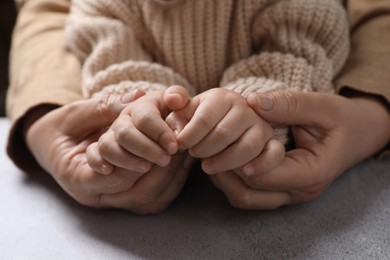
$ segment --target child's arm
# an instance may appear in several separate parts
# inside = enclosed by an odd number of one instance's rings
[[[309,92],[313,91],[326,92],[333,92],[334,88],[332,81],[342,67],[348,54],[349,44],[348,23],[346,13],[340,1],[334,0],[325,1],[319,0],[313,0],[308,6],[308,1],[277,1],[269,6],[255,18],[251,27],[252,33],[253,55],[234,64],[225,71],[220,85],[241,94],[246,97],[251,92],[263,93],[277,90],[288,91],[298,91]],[[283,143],[287,143],[287,130],[277,127],[275,134]]]
[[[193,96],[195,92],[193,86],[181,75],[168,66],[164,66],[160,60],[157,48],[152,48],[144,42],[150,43],[145,37],[145,31],[142,31],[142,20],[137,1],[116,1],[114,5],[108,0],[103,0],[96,4],[94,1],[74,0],[65,29],[65,35],[67,46],[80,60],[82,67],[82,87],[84,96],[88,97],[96,95],[101,96],[114,93],[121,94],[137,89],[142,89],[147,92],[163,90],[172,85],[179,84],[189,90]]]

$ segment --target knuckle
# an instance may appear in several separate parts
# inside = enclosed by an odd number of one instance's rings
[[[151,160],[156,158],[156,154],[152,148],[153,147],[147,146],[143,146],[139,152],[139,153],[138,157]]]
[[[108,139],[106,134],[103,134],[100,138],[97,145],[97,151],[102,155],[104,155],[110,152],[111,145],[111,141]]]
[[[212,121],[213,123],[212,116],[210,114],[203,112],[199,112],[197,115],[196,120],[197,118],[197,120],[203,127],[208,128],[212,126]]]
[[[248,155],[249,156],[257,156],[262,151],[263,147],[257,142],[244,142],[246,143],[242,143],[242,151],[243,153]]]
[[[154,119],[153,115],[147,111],[137,111],[140,113],[135,114],[134,117],[134,123],[137,128],[147,128]]]
[[[290,91],[278,91],[280,92],[275,92],[280,95],[283,103],[285,103],[287,112],[288,114],[293,115],[298,111],[298,106],[299,104],[298,99],[295,93]],[[276,99],[274,95],[274,100],[275,104],[277,101],[277,97]]]
[[[119,125],[114,132],[115,136],[115,141],[119,142],[117,143],[122,143],[126,141],[128,137],[129,131],[129,127],[124,125]]]
[[[225,91],[225,93],[223,93],[223,96],[226,101],[235,101],[238,94],[232,91]]]
[[[285,92],[285,96],[288,106],[288,110],[286,111],[290,114],[296,114],[298,111],[298,105],[299,103],[297,97],[291,92],[287,91]]]
[[[304,167],[307,169],[306,174],[306,178],[307,185],[312,185],[318,183],[324,174],[323,173],[324,170],[320,167],[319,166],[315,159],[312,157],[306,157],[303,159],[303,163],[306,165]]]
[[[226,140],[230,134],[231,133],[230,129],[224,126],[220,126],[218,125],[215,129],[215,133],[218,139],[222,140]]]

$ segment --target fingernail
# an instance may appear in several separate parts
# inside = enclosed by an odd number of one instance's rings
[[[243,169],[244,174],[248,176],[252,176],[255,172],[254,167],[251,165],[245,165]]]
[[[273,100],[270,95],[266,94],[255,94],[256,101],[260,108],[267,111],[271,110],[273,108],[274,104]]]
[[[202,164],[202,168],[205,173],[210,174],[214,174],[216,173],[212,166],[208,163],[203,162]]]
[[[134,93],[136,92],[132,91],[134,92],[125,93],[121,98],[121,102],[124,104],[126,104],[132,101],[133,101],[135,93],[134,95]]]
[[[178,146],[176,142],[170,141],[172,142],[169,142],[167,146],[167,150],[169,154],[173,154],[177,152],[178,148]]]
[[[102,164],[100,168],[102,174],[106,175],[110,174],[112,170],[111,167],[107,166],[109,165],[103,164]]]
[[[139,163],[138,167],[139,171],[143,173],[148,171],[149,170],[151,166],[150,162],[146,161],[142,161],[144,162]]]
[[[161,166],[165,166],[169,164],[171,157],[170,155],[164,155],[160,157],[156,163]]]

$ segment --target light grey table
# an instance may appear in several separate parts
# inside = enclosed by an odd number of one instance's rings
[[[136,216],[121,210],[94,210],[79,205],[72,200],[46,175],[28,176],[19,171],[7,157],[4,150],[9,124],[5,119],[0,119],[0,209],[0,259],[171,259],[390,259],[390,156],[381,161],[366,161],[348,171],[331,186],[329,190],[313,202],[293,207],[287,207],[272,211],[250,211],[238,210],[230,207],[223,195],[212,186],[203,174],[193,175],[178,200],[163,214],[145,217]]]

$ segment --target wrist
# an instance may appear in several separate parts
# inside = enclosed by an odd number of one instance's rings
[[[340,95],[344,96],[351,99],[351,100],[366,103],[371,103],[371,105],[373,105],[382,106],[385,110],[390,111],[390,105],[388,101],[382,96],[381,95],[368,93],[353,89],[348,87],[344,87],[340,93]]]
[[[43,105],[39,105],[33,108],[29,111],[26,114],[22,123],[22,129],[24,138],[26,141],[26,138],[28,131],[34,123],[44,116],[46,114],[55,109],[59,107],[58,105],[49,104],[45,104]]]

